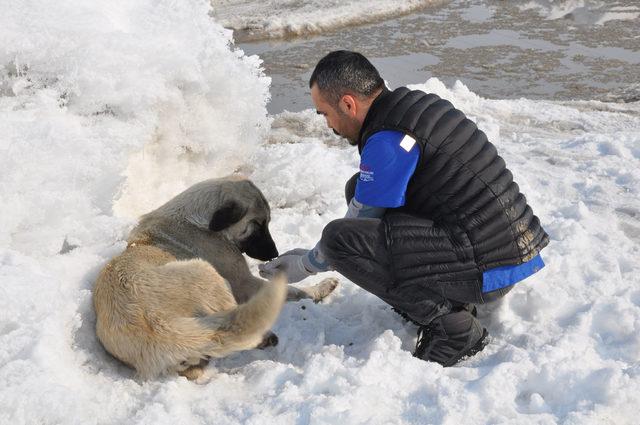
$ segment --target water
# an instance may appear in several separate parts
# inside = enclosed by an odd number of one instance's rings
[[[523,3],[492,0],[484,1],[463,1],[459,0],[425,8],[407,15],[369,24],[335,29],[319,35],[282,40],[273,40],[238,44],[245,52],[259,55],[263,60],[266,73],[272,77],[270,112],[277,113],[284,110],[297,111],[312,107],[308,87],[308,78],[317,60],[331,50],[346,49],[360,51],[372,60],[392,87],[425,81],[433,75],[449,85],[459,79],[473,91],[487,98],[518,98],[567,100],[572,99],[598,99],[618,101],[640,100],[640,21],[635,14],[640,8],[637,0],[610,2],[598,8],[577,7],[559,19],[557,10],[549,11],[531,1],[525,9]],[[605,20],[612,17],[617,13],[622,20]],[[604,24],[596,24],[599,18]]]

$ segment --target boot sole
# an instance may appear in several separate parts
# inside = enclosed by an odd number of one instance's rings
[[[453,357],[450,361],[443,365],[443,367],[450,367],[465,359],[474,355],[483,350],[488,343],[487,339],[488,333],[487,329],[483,329],[483,333],[479,340],[468,350],[459,354],[455,357]]]

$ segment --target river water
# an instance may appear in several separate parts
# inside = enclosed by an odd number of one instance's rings
[[[307,82],[315,63],[325,54],[332,50],[345,49],[360,51],[373,61],[391,87],[426,81],[429,77],[437,77],[448,85],[460,80],[474,92],[487,98],[572,99],[594,99],[624,102],[640,100],[640,0],[605,2],[565,1],[510,2],[497,0],[477,1],[457,0],[433,4],[407,14],[361,25],[339,26],[321,33],[269,40],[267,33],[261,41],[242,42],[242,34],[238,31],[239,47],[247,53],[259,55],[264,62],[265,72],[272,78],[270,112],[297,111],[311,107]]]

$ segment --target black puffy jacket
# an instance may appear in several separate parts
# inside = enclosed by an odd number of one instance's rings
[[[495,147],[475,124],[449,102],[433,94],[410,90],[404,87],[391,91],[385,90],[373,102],[360,131],[359,148],[361,153],[370,135],[381,130],[397,130],[414,137],[421,149],[420,159],[407,188],[405,205],[386,215],[387,241],[393,257],[396,284],[422,280],[426,277],[455,285],[467,282],[481,286],[481,272],[494,267],[520,264],[534,258],[548,243],[548,236],[529,206]]]

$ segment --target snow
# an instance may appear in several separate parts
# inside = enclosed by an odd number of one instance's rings
[[[624,20],[637,20],[640,15],[640,7],[636,6],[622,6],[614,2],[606,2],[598,0],[532,0],[521,6],[521,10],[536,10],[539,14],[547,19],[553,20],[560,19],[570,19],[580,24],[593,25],[603,25],[609,21]]]
[[[307,35],[350,25],[367,23],[391,16],[397,16],[435,4],[442,3],[443,0],[311,0],[304,1],[296,0],[275,0],[257,1],[235,0],[211,0],[214,15],[221,24],[236,31],[236,38],[243,41],[265,39],[299,35]]]
[[[547,266],[496,304],[479,306],[479,317],[492,336],[487,349],[456,367],[446,368],[412,358],[416,327],[402,321],[387,305],[346,280],[324,304],[303,301],[286,305],[275,327],[281,344],[265,351],[251,350],[212,362],[199,384],[175,376],[142,383],[103,350],[96,338],[91,293],[96,274],[108,259],[125,249],[124,238],[137,217],[197,181],[239,170],[251,176],[273,206],[271,230],[280,250],[313,246],[326,222],[344,215],[343,184],[358,168],[357,150],[335,137],[313,110],[267,116],[268,84],[257,57],[246,57],[230,45],[230,33],[210,19],[208,5],[196,0],[113,1],[103,5],[69,0],[55,3],[24,1],[3,9],[0,19],[0,198],[0,423],[299,424],[549,423],[590,424],[634,424],[640,388],[640,102],[622,104],[591,101],[490,100],[479,97],[459,82],[449,88],[435,78],[413,87],[444,96],[478,122],[498,148],[552,240],[542,254]],[[68,253],[59,253],[66,239]],[[311,284],[326,275],[309,278]]]

